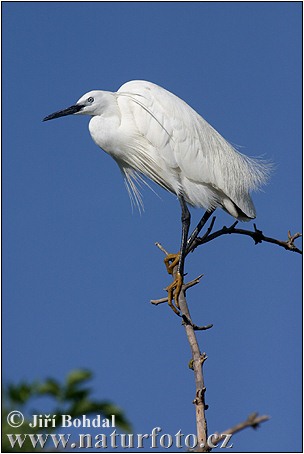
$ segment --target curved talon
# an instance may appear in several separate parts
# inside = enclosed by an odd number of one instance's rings
[[[177,273],[175,279],[166,289],[168,293],[168,303],[172,310],[178,315],[180,315],[179,309],[180,309],[178,298],[183,284],[183,279],[180,273]],[[173,299],[175,304],[174,306],[173,301]]]
[[[180,252],[176,253],[178,254],[167,254],[167,255],[164,260],[164,261],[168,274],[173,274],[174,267],[178,265],[180,258]]]

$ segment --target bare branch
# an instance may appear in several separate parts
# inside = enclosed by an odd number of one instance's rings
[[[256,224],[254,224],[254,231],[236,228],[238,221],[235,222],[229,227],[224,226],[223,228],[213,233],[211,233],[214,223],[214,217],[209,227],[204,236],[195,238],[187,251],[187,253],[191,252],[197,247],[223,235],[232,234],[238,234],[248,236],[252,238],[256,244],[264,242],[275,244],[287,250],[301,254],[303,252],[293,243],[296,239],[302,236],[299,232],[293,235],[288,230],[288,237],[287,241],[277,240],[277,239],[265,236],[261,230],[257,229]]]
[[[230,428],[220,432],[221,433],[215,433],[213,437],[212,438],[212,444],[217,445],[218,443],[226,438],[226,435],[232,435],[243,430],[248,427],[253,427],[251,428],[257,429],[261,423],[262,423],[270,419],[270,417],[266,415],[258,416],[258,413],[254,413],[250,414],[246,420]]]
[[[183,284],[178,299],[178,305],[180,312],[173,311],[182,318],[182,323],[185,329],[192,355],[189,366],[194,372],[196,393],[194,401],[196,412],[196,421],[198,445],[195,452],[207,452],[216,447],[220,441],[224,440],[223,445],[227,440],[227,436],[231,436],[236,433],[248,427],[257,428],[262,423],[270,418],[266,415],[260,416],[256,413],[252,413],[246,420],[220,433],[216,433],[208,438],[207,422],[205,413],[209,406],[205,402],[206,388],[204,384],[203,365],[207,358],[206,353],[201,353],[197,340],[195,332],[210,329],[213,325],[198,326],[192,322],[186,298],[186,290],[199,283],[202,276],[201,275],[187,283]],[[201,220],[190,236],[187,243],[186,255],[194,251],[197,247],[223,235],[232,234],[238,234],[248,236],[253,239],[255,244],[266,242],[275,244],[287,250],[301,254],[303,253],[294,243],[296,239],[303,236],[299,233],[292,235],[288,230],[288,239],[284,241],[265,236],[262,231],[257,228],[255,223],[253,231],[236,228],[238,221],[236,221],[229,227],[225,226],[221,229],[212,233],[215,222],[215,215],[212,219],[208,228],[202,237],[197,236],[212,214],[212,212],[206,212]],[[176,278],[177,272],[177,263],[173,259],[169,258],[171,268],[166,270]],[[150,300],[152,304],[156,305],[170,301],[170,297],[154,300]],[[168,252],[163,247],[160,243],[155,243],[160,250],[168,256]],[[175,260],[179,255],[174,255]]]

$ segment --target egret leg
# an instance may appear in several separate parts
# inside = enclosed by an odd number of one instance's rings
[[[181,206],[182,214],[181,218],[182,224],[182,235],[181,242],[180,255],[178,264],[177,275],[180,275],[182,279],[180,280],[183,280],[184,270],[184,264],[186,256],[187,244],[191,218],[190,212],[185,201],[183,195],[179,196],[179,201]]]
[[[169,305],[175,312],[179,314],[176,308],[180,309],[178,299],[183,283],[184,270],[184,266],[187,249],[187,245],[189,229],[190,225],[191,217],[189,210],[183,196],[179,195],[179,201],[181,206],[182,216],[181,214],[182,228],[182,232],[180,252],[176,254],[168,254],[165,259],[165,263],[167,270],[169,274],[173,274],[173,270],[177,265],[177,272],[174,281],[167,287],[168,295],[168,301]],[[175,308],[172,302],[173,298],[175,303]]]
[[[213,208],[210,210],[205,212],[203,216],[191,234],[187,242],[186,252],[186,256],[188,252],[189,252],[194,241],[197,237],[200,232],[210,217],[211,217],[215,210],[215,208]]]

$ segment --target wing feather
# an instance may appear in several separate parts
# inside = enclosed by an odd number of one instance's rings
[[[136,127],[132,129],[133,137],[129,144],[129,165],[162,186],[177,194],[182,192],[190,204],[207,208],[214,206],[221,205],[229,211],[229,204],[227,199],[231,201],[249,218],[255,218],[255,210],[249,192],[257,189],[266,182],[270,169],[263,161],[250,158],[240,153],[233,147],[210,125],[187,104],[175,95],[152,83],[143,81],[132,81],[123,85],[117,92],[119,105],[123,108],[124,114],[128,109],[129,115],[129,121]]]

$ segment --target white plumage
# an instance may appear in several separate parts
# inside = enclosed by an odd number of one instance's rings
[[[137,183],[145,176],[178,196],[182,196],[188,204],[209,210],[220,206],[237,219],[246,220],[255,218],[256,212],[249,191],[257,189],[266,181],[269,174],[270,167],[261,161],[246,157],[234,149],[223,137],[186,103],[170,92],[150,82],[142,81],[130,81],[121,86],[117,92],[91,91],[80,98],[76,105],[48,116],[46,120],[73,113],[92,115],[88,128],[95,143],[115,159],[125,178],[131,199],[141,208],[143,204]]]

